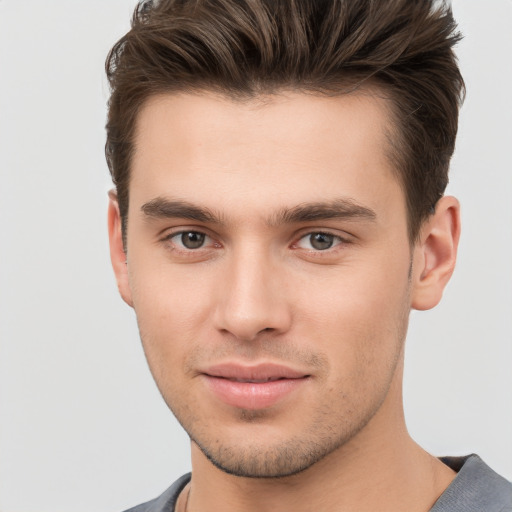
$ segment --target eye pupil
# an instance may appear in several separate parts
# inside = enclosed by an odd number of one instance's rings
[[[324,233],[315,233],[310,236],[310,242],[312,247],[318,250],[325,250],[331,248],[334,242],[334,236]]]
[[[186,232],[182,233],[181,237],[181,241],[183,246],[189,249],[196,249],[201,247],[204,243],[205,238],[205,234],[197,232]]]

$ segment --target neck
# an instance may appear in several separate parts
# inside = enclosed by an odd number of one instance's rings
[[[400,400],[386,400],[375,416],[353,439],[301,473],[285,478],[246,478],[229,475],[212,465],[196,445],[192,443],[192,457],[193,477],[189,489],[188,512],[263,512],[277,510],[281,512],[304,512],[314,510],[319,512],[344,511],[372,512],[376,510],[399,512],[427,512],[455,476],[454,472],[437,459],[428,454],[411,439],[406,429],[399,386],[395,391],[400,395]],[[399,401],[400,407],[392,406]]]

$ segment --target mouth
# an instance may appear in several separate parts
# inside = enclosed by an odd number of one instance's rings
[[[258,383],[271,382],[279,380],[283,380],[286,378],[284,377],[269,377],[265,379],[251,379],[233,378],[229,378],[225,377],[226,379],[234,382],[249,383]],[[223,377],[218,377],[221,378]]]
[[[262,364],[249,366],[233,363],[229,363],[210,367],[201,373],[209,390],[215,398],[220,400],[229,406],[241,409],[256,410],[268,408],[280,402],[306,384],[310,380],[311,375],[286,366],[274,364]]]

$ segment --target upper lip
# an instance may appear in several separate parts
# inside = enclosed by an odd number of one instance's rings
[[[254,365],[246,365],[233,362],[229,362],[211,366],[201,372],[209,376],[214,377],[247,382],[263,382],[271,380],[286,379],[296,379],[309,377],[309,374],[289,367],[281,364],[269,363],[262,363]]]

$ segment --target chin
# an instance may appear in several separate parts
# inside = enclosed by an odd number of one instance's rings
[[[298,474],[308,469],[332,451],[323,449],[316,452],[303,446],[299,446],[294,442],[290,442],[273,447],[261,447],[253,446],[245,448],[221,445],[217,445],[213,448],[208,448],[193,440],[205,456],[215,467],[228,474],[240,477],[251,478],[283,478]]]

